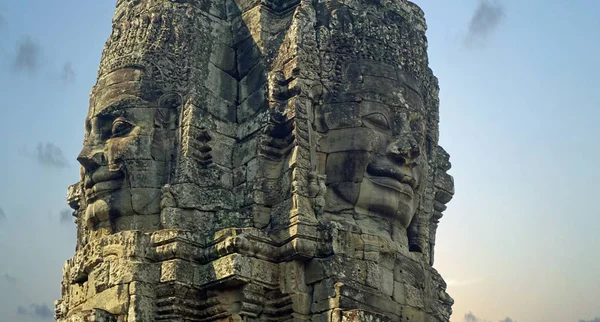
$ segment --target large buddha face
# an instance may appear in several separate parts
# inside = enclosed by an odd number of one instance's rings
[[[345,84],[339,87],[339,91],[331,102],[323,107],[322,122],[327,131],[320,145],[322,151],[326,152],[325,169],[329,191],[334,194],[335,200],[339,203],[353,206],[356,212],[385,217],[397,221],[406,228],[410,224],[420,199],[423,177],[426,165],[426,119],[424,102],[413,84],[408,84],[406,78],[383,66],[371,63],[350,64],[344,72]]]
[[[171,153],[169,147],[170,131],[164,125],[171,114],[167,108],[161,108],[165,105],[164,98],[158,99],[157,91],[149,88],[150,82],[144,81],[144,71],[134,68],[124,68],[115,71],[100,79],[92,95],[90,110],[86,119],[86,134],[83,148],[77,159],[82,166],[81,173],[86,204],[85,215],[88,224],[93,227],[99,224],[114,223],[120,218],[135,215],[155,215],[159,213],[160,189],[166,182],[168,161]]]

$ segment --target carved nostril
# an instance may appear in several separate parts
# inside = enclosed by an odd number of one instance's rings
[[[410,157],[412,160],[416,160],[421,155],[420,150],[417,146],[413,146],[410,152]]]
[[[98,152],[93,155],[92,160],[95,163],[99,165],[106,165],[106,161],[103,152]]]
[[[100,151],[94,151],[90,148],[84,147],[84,148],[77,157],[77,161],[84,167],[87,172],[92,171],[106,163],[105,160],[104,153]]]
[[[417,145],[415,140],[411,138],[400,138],[391,143],[388,149],[388,155],[396,162],[402,164],[410,163],[418,159],[421,153],[419,148]]]

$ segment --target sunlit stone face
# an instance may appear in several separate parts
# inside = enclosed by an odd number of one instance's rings
[[[320,144],[326,153],[325,170],[330,191],[346,203],[354,206],[354,210],[358,212],[397,220],[405,229],[410,223],[419,204],[426,164],[426,121],[425,108],[420,94],[403,80],[402,76],[384,66],[371,63],[350,64],[345,71],[347,81],[333,101],[323,107],[322,122],[327,130],[325,137]]]
[[[86,134],[83,148],[77,159],[82,166],[82,179],[85,199],[87,206],[85,213],[86,220],[91,227],[113,223],[124,217],[136,215],[154,215],[159,213],[160,189],[167,181],[167,161],[170,157],[169,144],[171,138],[170,133],[163,123],[169,123],[170,111],[161,106],[165,105],[154,90],[145,85],[143,70],[131,68],[124,68],[115,71],[100,79],[92,96],[91,104],[86,123]]]

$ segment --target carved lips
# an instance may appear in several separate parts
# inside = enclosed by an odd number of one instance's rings
[[[85,176],[84,185],[86,198],[88,202],[92,202],[97,199],[111,192],[119,189],[123,186],[124,176],[124,172],[121,170],[111,170],[106,166],[102,166],[90,174]]]
[[[375,184],[395,190],[413,199],[413,193],[417,186],[417,182],[412,176],[410,168],[406,167],[400,167],[389,162],[376,162],[378,161],[369,163],[367,170],[367,178]]]

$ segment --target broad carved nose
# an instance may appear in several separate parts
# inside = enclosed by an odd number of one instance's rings
[[[417,143],[415,139],[412,135],[406,133],[394,139],[388,147],[387,152],[390,157],[396,162],[400,164],[411,164],[415,162],[419,157],[421,153],[420,148]]]
[[[92,171],[101,166],[106,164],[106,160],[103,152],[101,149],[85,146],[84,147],[79,154],[76,160],[84,167],[87,172]]]

